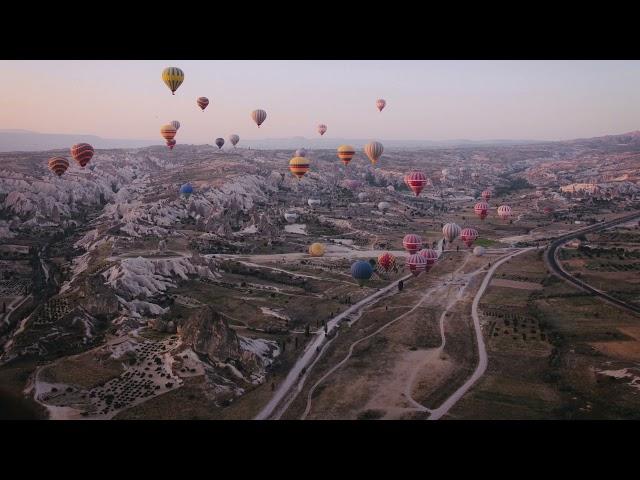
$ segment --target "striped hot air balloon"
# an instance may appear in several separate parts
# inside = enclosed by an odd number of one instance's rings
[[[228,139],[229,139],[230,143],[235,147],[238,143],[240,141],[240,137],[236,134],[231,134]]]
[[[412,254],[407,258],[406,265],[414,276],[418,276],[422,272],[426,270],[427,266],[427,262],[426,258],[421,255],[417,254]]]
[[[418,252],[419,255],[423,256],[426,260],[426,271],[428,272],[435,263],[437,263],[438,257],[438,255],[436,251],[432,249],[428,248],[427,249],[423,249]]]
[[[498,215],[501,219],[506,220],[512,215],[512,210],[510,206],[506,205],[502,205],[498,207],[497,212]]]
[[[413,254],[419,251],[423,245],[423,241],[421,237],[417,235],[413,234],[407,234],[403,239],[403,246],[409,253]]]
[[[383,99],[377,99],[376,102],[376,106],[380,112],[383,110],[386,105],[386,101]]]
[[[166,141],[166,144],[171,151],[177,143],[175,139],[171,139]]]
[[[264,110],[260,109],[255,109],[251,114],[252,118],[259,128],[261,124],[266,120],[267,114]]]
[[[476,229],[470,228],[465,228],[460,232],[460,237],[463,242],[466,246],[470,248],[473,243],[477,238],[478,237],[478,233]]]
[[[364,151],[367,156],[370,160],[374,166],[378,160],[381,156],[384,150],[383,146],[380,142],[374,141],[364,146]]]
[[[58,176],[64,175],[69,166],[69,162],[66,158],[62,157],[53,157],[48,160],[48,167],[52,172]]]
[[[70,150],[71,155],[76,162],[83,168],[87,165],[92,158],[94,154],[94,148],[90,144],[86,143],[79,143],[73,145]]]
[[[168,123],[171,125],[175,128],[176,132],[177,131],[180,129],[180,125],[181,125],[179,121],[175,120]]]
[[[378,257],[377,262],[380,267],[385,271],[389,271],[395,264],[396,260],[394,256],[388,252],[385,252]]]
[[[451,243],[460,235],[461,229],[457,224],[453,223],[448,223],[443,226],[442,232],[444,237],[447,242]]]
[[[373,273],[373,268],[369,262],[361,260],[358,260],[352,264],[351,269],[351,273],[353,278],[357,281],[360,286],[363,286],[365,282],[369,280]]]
[[[480,217],[481,220],[483,220],[487,217],[488,213],[488,209],[489,207],[486,201],[481,201],[477,203],[476,203],[474,207],[474,211],[476,215]]]
[[[175,92],[178,88],[184,81],[184,72],[180,68],[174,67],[168,67],[163,70],[162,75],[162,79],[164,82],[170,89],[173,95],[175,95]]]
[[[487,189],[483,191],[481,195],[484,200],[488,202],[491,198],[492,194],[490,190]]]
[[[198,97],[196,102],[197,104],[202,110],[203,111],[205,110],[209,103],[209,99],[206,97]]]
[[[302,157],[293,157],[289,163],[289,168],[292,174],[298,178],[299,181],[306,173],[309,169],[309,162],[306,158]]]
[[[424,173],[417,171],[413,171],[408,174],[405,181],[409,187],[414,193],[416,197],[420,194],[424,187],[428,183],[428,179]]]
[[[355,150],[352,146],[348,145],[340,145],[337,150],[337,154],[338,158],[342,161],[344,165],[348,165],[351,160],[355,154]]]
[[[324,255],[325,251],[325,246],[321,243],[312,243],[309,248],[309,253],[311,256],[318,257]]]
[[[215,144],[217,145],[219,149],[221,149],[225,142],[223,138],[216,138],[215,140]]]
[[[166,140],[172,140],[175,136],[177,132],[175,128],[171,125],[170,124],[166,124],[161,127],[160,132],[162,137]]]
[[[327,130],[327,126],[324,124],[319,124],[317,128],[318,132],[322,137]]]
[[[295,156],[298,157],[306,157],[307,152],[306,149],[302,148],[299,149],[295,151]]]

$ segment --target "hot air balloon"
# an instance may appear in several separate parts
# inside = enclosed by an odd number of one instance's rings
[[[252,112],[251,115],[252,118],[259,128],[261,124],[265,121],[267,115],[265,111],[261,109],[257,109]]]
[[[376,102],[376,106],[380,112],[383,110],[386,105],[386,101],[383,99],[377,99]]]
[[[170,89],[173,95],[175,95],[175,92],[178,88],[184,81],[184,75],[183,71],[179,68],[175,67],[168,67],[163,70],[162,75],[162,79],[164,82]]]
[[[394,256],[388,252],[385,252],[378,257],[378,265],[385,271],[389,271],[395,264],[396,260]]]
[[[442,232],[445,239],[448,243],[451,243],[457,238],[461,231],[461,228],[457,224],[453,223],[448,223],[443,226]]]
[[[161,127],[160,132],[162,136],[165,140],[172,140],[175,136],[177,132],[175,128],[171,125],[170,124],[166,124]]]
[[[418,276],[422,272],[426,270],[427,266],[427,261],[425,257],[421,255],[417,254],[412,254],[407,258],[406,265],[414,276]]]
[[[478,233],[476,229],[470,228],[465,228],[460,232],[460,237],[463,242],[466,246],[470,248],[473,243],[477,238],[478,237]]]
[[[170,125],[174,127],[176,131],[178,131],[180,127],[180,122],[176,120],[169,122]]]
[[[488,202],[491,198],[492,194],[490,190],[487,189],[483,191],[481,195],[484,200]]]
[[[321,125],[318,125],[317,129],[321,136],[327,131],[327,126],[323,124],[319,124]]]
[[[381,156],[384,150],[383,145],[379,142],[375,141],[365,145],[364,150],[365,153],[370,160],[374,166],[378,160]]]
[[[324,255],[325,251],[325,246],[321,243],[312,243],[309,248],[309,254],[314,257],[318,257]]]
[[[302,157],[293,157],[289,163],[289,168],[292,174],[298,178],[299,181],[306,173],[309,169],[309,162],[306,158]]]
[[[295,223],[298,217],[298,214],[294,212],[286,212],[284,215],[285,220],[289,223]]]
[[[423,256],[426,260],[426,269],[424,269],[428,272],[431,268],[436,263],[438,259],[438,255],[436,251],[432,249],[428,248],[427,249],[423,249],[418,252],[419,255]]]
[[[166,141],[166,144],[171,151],[177,143],[175,139],[171,139]]]
[[[498,207],[497,212],[498,215],[501,219],[506,220],[512,215],[512,210],[510,206],[506,205],[502,205]]]
[[[320,199],[317,199],[309,198],[307,203],[308,203],[309,206],[313,208],[317,206],[320,206],[322,202]]]
[[[379,210],[383,212],[383,213],[387,211],[390,207],[391,206],[390,203],[386,202],[382,201],[384,202],[379,202],[377,206]]]
[[[225,143],[223,138],[216,138],[215,140],[215,144],[217,145],[220,150],[224,144]]]
[[[53,157],[48,160],[48,168],[54,173],[58,176],[64,175],[69,166],[69,162],[66,158],[60,157]]]
[[[306,149],[302,148],[296,150],[295,155],[297,157],[306,157],[307,152]]]
[[[352,146],[348,145],[342,145],[338,147],[337,152],[338,158],[342,161],[344,165],[348,165],[351,160],[355,154],[355,150]]]
[[[413,254],[419,251],[423,245],[423,241],[421,237],[417,235],[413,234],[407,234],[403,239],[403,246],[409,253]]]
[[[484,255],[486,251],[484,247],[480,246],[476,246],[473,250],[473,254],[478,257],[480,257]]]
[[[368,194],[365,192],[361,192],[358,194],[358,198],[360,202],[364,202],[368,197]]]
[[[488,208],[489,208],[488,204],[484,201],[479,201],[481,202],[476,203],[474,207],[474,211],[476,215],[480,217],[481,220],[484,220],[488,214]]]
[[[240,141],[240,137],[236,134],[231,134],[233,135],[230,135],[228,139],[229,139],[230,143],[235,147],[238,143]]]
[[[206,107],[207,107],[209,103],[209,99],[206,97],[198,97],[197,100],[197,105],[204,111]]]
[[[351,269],[351,273],[353,278],[357,281],[360,286],[363,286],[366,281],[370,279],[373,273],[373,268],[370,263],[362,260],[358,260],[352,264]]]
[[[83,168],[84,168],[94,155],[94,148],[90,144],[86,143],[79,143],[73,145],[70,150],[71,155],[76,162]]]
[[[180,194],[187,198],[193,193],[193,188],[191,184],[189,183],[184,183],[180,188]]]
[[[409,187],[414,193],[416,197],[420,194],[424,187],[428,182],[428,180],[425,174],[417,171],[413,171],[408,174],[405,181]]]

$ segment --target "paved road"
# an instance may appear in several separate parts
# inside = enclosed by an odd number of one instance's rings
[[[555,274],[561,278],[577,287],[614,305],[636,314],[640,314],[640,307],[629,304],[589,285],[581,280],[576,278],[565,270],[558,260],[558,249],[564,244],[582,234],[595,232],[601,230],[639,218],[640,218],[640,211],[615,220],[597,224],[571,233],[560,237],[551,242],[545,253],[545,261],[549,269]]]

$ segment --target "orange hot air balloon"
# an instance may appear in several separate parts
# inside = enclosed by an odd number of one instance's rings
[[[69,161],[62,157],[53,157],[48,160],[48,168],[54,173],[58,176],[64,175],[69,166]]]
[[[309,160],[304,157],[293,157],[289,163],[289,168],[292,174],[298,178],[299,181],[306,173],[309,169]]]
[[[378,262],[377,262],[384,271],[389,271],[395,264],[396,260],[394,256],[388,252],[385,252],[378,257]]]
[[[338,147],[337,152],[338,158],[342,161],[345,166],[348,165],[351,160],[355,154],[355,150],[352,146],[348,145],[342,145]]]
[[[198,97],[197,100],[197,105],[204,111],[207,106],[208,106],[209,102],[208,98],[206,97]]]
[[[94,148],[90,144],[86,143],[79,143],[72,146],[70,150],[72,156],[77,163],[83,168],[87,165],[92,158],[94,154]]]
[[[166,140],[172,140],[175,136],[177,132],[177,130],[170,124],[166,124],[161,127],[160,132],[162,137]]]

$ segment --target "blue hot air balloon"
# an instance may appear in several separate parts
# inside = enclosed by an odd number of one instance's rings
[[[373,268],[369,262],[360,260],[353,263],[351,267],[351,273],[353,278],[357,280],[361,287],[366,281],[370,279],[373,273]]]
[[[182,185],[180,189],[180,194],[181,194],[187,198],[193,193],[193,188],[191,184],[189,183],[185,183],[187,184]]]

